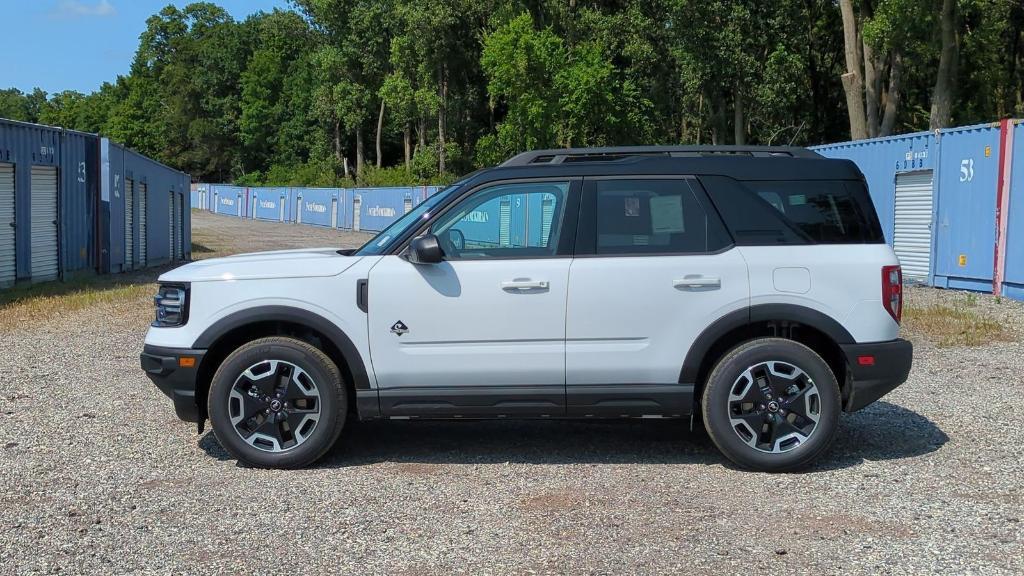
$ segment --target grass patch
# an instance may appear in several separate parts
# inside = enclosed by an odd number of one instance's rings
[[[0,329],[8,329],[23,326],[28,322],[47,320],[88,308],[113,304],[124,304],[156,294],[155,276],[147,274],[143,276],[103,276],[87,277],[64,282],[51,282],[35,285],[19,286],[0,292]]]
[[[1002,323],[971,309],[971,300],[962,305],[949,306],[934,304],[919,308],[909,307],[903,313],[904,325],[908,331],[925,337],[941,347],[966,346],[981,346],[996,342],[1012,341],[1015,339]]]

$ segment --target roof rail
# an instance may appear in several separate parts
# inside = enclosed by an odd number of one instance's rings
[[[817,152],[801,147],[777,146],[738,146],[730,145],[708,146],[636,146],[552,149],[530,151],[519,154],[502,163],[502,167],[538,164],[557,164],[574,162],[606,162],[622,160],[629,157],[644,156],[701,157],[723,155],[767,157],[822,158]]]

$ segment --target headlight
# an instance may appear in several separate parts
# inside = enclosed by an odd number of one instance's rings
[[[154,297],[155,313],[155,320],[152,325],[156,327],[173,327],[185,325],[188,318],[188,297],[189,291],[187,285],[160,284],[158,294]]]

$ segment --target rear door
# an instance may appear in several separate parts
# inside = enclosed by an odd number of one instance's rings
[[[693,382],[680,383],[680,373],[687,350],[701,332],[718,318],[748,305],[749,295],[746,263],[734,247],[696,180],[685,177],[606,177],[585,180],[575,258],[570,271],[566,325],[567,412],[574,416],[676,416],[689,414],[693,406]]]
[[[559,415],[564,414],[565,376],[565,306],[574,227],[579,183],[567,180],[502,183],[484,186],[469,193],[435,221],[426,231],[439,237],[446,259],[438,264],[413,264],[398,254],[385,256],[369,272],[368,313],[371,358],[379,389],[382,410],[387,416]]]

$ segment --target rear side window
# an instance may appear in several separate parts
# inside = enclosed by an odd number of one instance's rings
[[[717,207],[739,245],[816,244],[856,244],[884,242],[881,228],[866,189],[862,182],[833,180],[823,181],[745,181],[741,183],[729,178],[716,176],[703,178]]]
[[[730,240],[716,215],[708,213],[701,204],[687,179],[609,179],[589,181],[585,195],[585,202],[594,219],[586,223],[594,226],[588,244],[592,242],[593,254],[604,255],[687,254],[713,252],[727,246]]]

